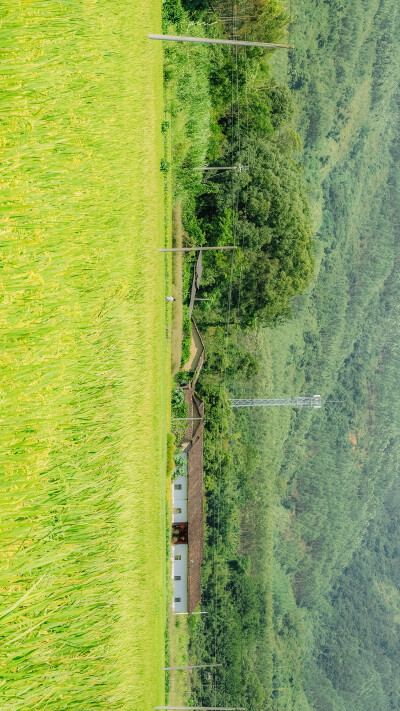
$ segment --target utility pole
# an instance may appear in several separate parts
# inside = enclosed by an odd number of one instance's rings
[[[163,668],[164,671],[170,670],[187,670],[200,668],[217,667],[223,666],[220,662],[219,664],[215,663],[214,664],[192,665],[170,667],[168,667]]]
[[[311,397],[282,398],[276,399],[230,399],[230,403],[232,407],[264,407],[283,406],[297,408],[321,408],[324,401],[322,401],[320,395],[315,395]]]
[[[230,21],[238,19],[244,19],[255,18],[259,17],[259,16],[255,14],[249,15],[250,14],[241,15],[237,15],[233,14],[235,15],[226,15],[218,16],[218,21],[227,20],[225,21]],[[215,17],[215,12],[211,9],[207,9],[207,14],[214,15]]]
[[[185,711],[245,711],[244,707],[211,707],[189,706],[156,706],[155,709],[173,710],[178,711],[180,710]]]
[[[240,174],[243,170],[249,170],[249,166],[242,166],[239,162],[238,166],[233,166],[227,167],[223,166],[205,167],[197,167],[193,169],[195,170],[200,171],[214,171],[212,170],[221,171],[238,170]]]
[[[199,612],[194,612],[190,613],[190,615],[197,615],[204,614],[208,614],[207,611],[197,611]],[[179,615],[189,615],[189,613],[190,612],[175,612],[172,614]]]
[[[240,16],[238,15],[234,15],[232,16],[226,16],[218,17],[218,21],[225,21],[229,22],[235,21],[241,19],[248,19],[255,18],[258,16],[256,15],[244,15]]]
[[[212,24],[216,24],[220,22],[235,23],[239,20],[246,20],[251,19],[257,17],[254,15],[245,15],[241,16],[237,15],[239,16],[222,17],[218,17],[218,20],[214,22],[210,23],[201,23],[209,25]]]
[[[237,246],[218,246],[210,247],[212,246],[183,247],[160,249],[157,251],[162,252],[184,252],[197,251],[202,252],[206,250],[224,250],[237,249]]]
[[[158,40],[174,41],[198,43],[215,44],[234,46],[250,46],[272,48],[284,48],[289,49],[294,47],[292,45],[258,42],[234,40],[195,37],[187,36],[181,36],[157,34],[148,34],[149,39]]]

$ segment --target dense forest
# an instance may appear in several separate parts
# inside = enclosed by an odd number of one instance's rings
[[[183,197],[185,231],[199,244],[217,245],[225,243],[228,235],[240,249],[240,255],[235,261],[231,280],[225,278],[230,268],[229,257],[207,255],[203,282],[204,294],[211,294],[213,319],[223,320],[229,298],[233,317],[239,325],[246,326],[259,322],[272,324],[289,315],[291,299],[308,286],[314,270],[312,221],[303,171],[295,155],[301,143],[293,125],[294,101],[286,84],[278,84],[271,78],[268,51],[260,49],[239,54],[223,47],[215,46],[192,51],[179,47],[166,49],[167,86],[177,81],[176,102],[171,104],[172,130],[174,137],[175,196]],[[282,39],[289,17],[281,4],[262,1],[258,4],[266,11],[260,14],[256,27],[268,20],[270,41]],[[193,25],[179,2],[171,0],[165,4],[165,27],[186,33]],[[212,35],[226,32],[215,14],[201,13],[198,27]],[[207,178],[194,172],[200,165],[211,164],[221,168],[252,164],[250,170],[213,173]],[[187,106],[187,118],[181,105]]]
[[[191,621],[191,654],[194,659],[216,659],[225,665],[214,677],[195,675],[194,691],[199,701],[245,706],[252,711],[290,709],[323,711],[392,711],[400,705],[399,486],[400,419],[399,414],[399,206],[400,173],[399,6],[395,0],[352,0],[348,3],[299,0],[291,6],[290,42],[295,47],[288,53],[265,55],[260,69],[253,52],[231,65],[241,90],[228,101],[226,88],[215,81],[216,61],[204,73],[212,83],[209,102],[211,118],[204,156],[222,166],[234,160],[253,167],[239,178],[215,179],[187,200],[186,229],[192,238],[220,244],[235,236],[245,255],[232,266],[226,258],[206,261],[202,295],[213,300],[196,306],[196,318],[206,338],[207,359],[198,388],[210,417],[206,425],[207,546],[203,574],[203,603],[212,614]],[[242,37],[282,39],[288,16],[276,3],[254,2],[236,4],[261,22],[238,21],[235,30]],[[283,410],[231,411],[228,396],[272,397],[319,393],[326,402],[320,411]],[[185,4],[195,21],[210,22],[209,3],[192,1]],[[213,9],[228,16],[231,3],[213,2]],[[254,81],[246,95],[245,74]],[[230,321],[223,318],[230,299]],[[238,120],[229,122],[228,106]],[[275,21],[266,11],[275,8]]]

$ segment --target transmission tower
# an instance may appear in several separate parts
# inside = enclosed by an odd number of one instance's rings
[[[321,408],[324,401],[322,401],[320,395],[315,395],[310,397],[281,398],[273,399],[230,399],[230,403],[232,407],[264,407],[283,406],[297,408]]]

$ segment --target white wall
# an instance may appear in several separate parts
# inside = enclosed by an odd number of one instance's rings
[[[180,476],[172,480],[172,523],[178,523],[187,522],[188,518],[187,497],[187,476]],[[180,512],[176,511],[180,508]],[[176,488],[180,486],[180,489]]]
[[[173,591],[173,610],[176,612],[187,612],[188,606],[188,545],[183,543],[171,545]],[[188,481],[187,476],[182,475],[172,479],[172,523],[183,523],[188,521]],[[187,459],[187,454],[183,452],[181,456]],[[175,558],[180,555],[180,560]],[[181,578],[175,581],[175,577]],[[180,508],[180,512],[175,511]]]
[[[172,569],[173,589],[173,608],[174,612],[187,612],[188,606],[188,544],[177,544],[171,546]],[[175,576],[180,576],[181,580],[175,580]],[[180,555],[180,560],[175,559]],[[175,602],[178,597],[180,600]]]
[[[187,499],[188,485],[188,480],[186,476],[179,476],[172,481],[173,500],[178,500]]]

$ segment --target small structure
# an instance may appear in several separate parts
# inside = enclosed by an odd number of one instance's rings
[[[182,441],[182,447],[180,473],[172,482],[172,574],[174,585],[174,597],[173,608],[174,612],[187,612],[191,614],[200,603],[201,597],[201,567],[203,559],[204,538],[203,465],[204,404],[195,392],[195,387],[204,359],[204,345],[195,323],[191,321],[201,344],[196,352],[193,380],[183,387],[185,400],[188,405],[189,422]]]

